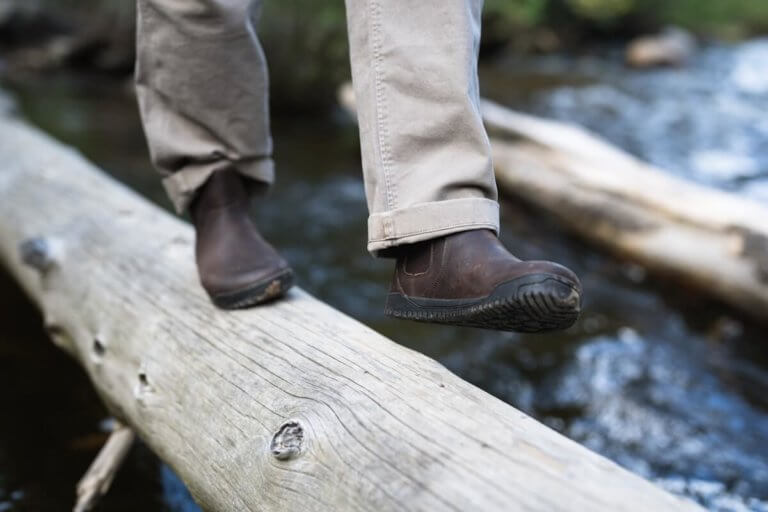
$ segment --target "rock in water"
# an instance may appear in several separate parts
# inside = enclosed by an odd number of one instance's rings
[[[634,67],[644,68],[662,66],[676,66],[683,65],[692,56],[696,49],[696,40],[689,32],[677,27],[671,27],[656,35],[639,37],[630,42],[627,48],[625,56],[627,63]]]

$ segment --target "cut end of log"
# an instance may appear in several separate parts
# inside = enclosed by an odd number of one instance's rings
[[[744,257],[751,259],[754,263],[757,273],[758,280],[763,283],[768,284],[768,236],[749,230],[743,230],[744,242],[743,253]]]

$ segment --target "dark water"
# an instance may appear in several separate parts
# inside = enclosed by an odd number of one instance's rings
[[[613,259],[563,232],[553,220],[520,204],[503,202],[503,239],[520,257],[557,259],[581,274],[587,292],[584,315],[575,327],[562,334],[530,336],[406,323],[383,318],[382,305],[390,273],[389,262],[372,260],[365,251],[365,209],[355,128],[342,114],[327,119],[279,118],[274,125],[279,182],[270,198],[255,208],[261,226],[296,268],[303,288],[399,342],[438,359],[456,373],[582,443],[671,490],[694,498],[713,511],[768,511],[768,349],[765,329],[742,320],[736,313],[691,291],[648,275],[642,267]],[[0,326],[0,511],[55,511],[70,507],[74,486],[103,440],[100,425],[106,416],[91,388],[73,363],[51,346],[41,332],[37,315],[7,280],[0,280],[0,306],[14,318]],[[606,126],[587,99],[595,88],[622,89],[632,98],[633,84],[645,91],[652,104],[665,94],[694,94],[693,83],[663,73],[705,73],[706,54],[688,71],[616,74],[620,69],[613,59],[538,59],[534,61],[500,61],[484,71],[487,94],[512,104],[589,124],[601,129],[630,150],[663,164],[662,156],[643,152],[644,142],[662,138],[673,172],[703,180],[685,163],[695,138],[690,133],[701,121],[731,128],[739,124],[733,115],[715,110],[686,129],[651,123],[621,95],[604,101],[615,130]],[[46,80],[15,84],[25,114],[56,136],[81,148],[94,161],[161,204],[169,205],[148,164],[132,98],[114,84],[52,76]],[[197,510],[175,477],[144,447],[133,452],[102,510]],[[755,197],[751,184],[760,182],[768,135],[744,128],[749,143],[723,142],[722,153],[740,147],[762,170],[737,177],[723,171],[715,184]],[[753,92],[739,99],[759,110],[766,96]],[[717,49],[729,53],[723,59],[735,60],[738,49]],[[649,81],[655,88],[646,91],[643,81]]]

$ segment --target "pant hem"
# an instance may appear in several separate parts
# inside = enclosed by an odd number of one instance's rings
[[[375,256],[381,256],[380,251],[400,245],[414,243],[439,237],[458,232],[476,229],[489,229],[499,234],[499,206],[497,201],[484,198],[465,198],[423,203],[385,213],[372,214],[368,220],[369,237],[367,250]]]
[[[204,164],[189,166],[164,178],[162,183],[178,214],[187,210],[198,189],[204,185],[207,180],[214,172],[227,169],[234,170],[243,176],[269,186],[274,182],[274,162],[270,157],[233,162],[227,161],[221,161]]]

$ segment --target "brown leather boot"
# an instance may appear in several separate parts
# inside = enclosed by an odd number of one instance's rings
[[[190,211],[196,231],[196,260],[201,283],[215,305],[224,309],[234,309],[254,306],[281,296],[293,285],[293,272],[287,263],[268,242],[262,238],[249,214],[249,201],[242,178],[234,171],[218,171],[213,174],[199,192],[191,206]]]
[[[544,261],[521,261],[507,251],[491,230],[473,230],[401,247],[397,252],[397,261],[391,290],[388,296],[385,313],[391,316],[421,321],[522,332],[536,332],[567,328],[575,322],[580,312],[581,286],[576,274],[561,265]]]

